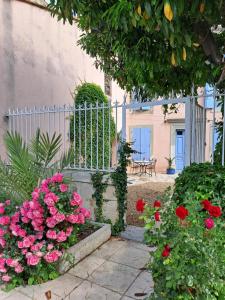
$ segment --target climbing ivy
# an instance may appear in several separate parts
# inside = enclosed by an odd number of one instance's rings
[[[108,181],[107,179],[104,183],[103,180],[104,173],[99,171],[91,175],[91,178],[94,190],[95,190],[92,196],[95,199],[96,203],[96,208],[95,213],[96,221],[102,223],[106,220],[104,220],[103,211],[103,204],[104,200],[103,195],[107,188]]]
[[[111,176],[113,183],[115,187],[115,191],[117,200],[118,219],[114,225],[113,226],[113,234],[116,235],[120,232],[124,230],[125,230],[125,224],[124,217],[127,207],[127,183],[128,179],[127,172],[127,168],[129,164],[130,160],[131,154],[135,152],[131,147],[130,143],[125,142],[121,142],[121,144],[119,150],[119,158],[118,165],[114,173],[111,174]]]
[[[101,222],[110,223],[112,227],[112,235],[117,235],[125,229],[125,224],[124,217],[127,207],[127,169],[130,159],[131,154],[135,152],[131,147],[129,143],[125,142],[121,142],[119,150],[119,157],[118,166],[115,171],[115,172],[111,174],[111,178],[113,183],[115,187],[115,190],[117,201],[118,218],[115,224],[112,224],[111,220],[106,220],[103,215],[103,207],[104,199],[103,194],[106,190],[108,184],[108,180],[104,182],[103,181],[104,172],[97,172],[91,175],[91,179],[95,190],[92,196],[96,201],[96,205],[97,207],[95,212],[96,216],[96,221]]]

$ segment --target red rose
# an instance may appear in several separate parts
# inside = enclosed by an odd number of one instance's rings
[[[146,204],[144,200],[142,199],[138,199],[136,203],[136,210],[139,212],[143,212],[144,210],[145,204]]]
[[[157,210],[157,212],[155,212],[154,217],[155,217],[155,221],[160,221],[160,214]]]
[[[210,216],[215,217],[220,217],[222,213],[221,208],[218,206],[211,206],[213,205],[210,206],[208,211],[209,211]]]
[[[170,249],[169,245],[165,245],[164,248],[163,252],[162,253],[163,258],[164,257],[168,257],[170,255],[171,247]]]
[[[180,206],[176,208],[176,215],[182,220],[184,220],[189,214],[188,210],[183,206]]]
[[[208,229],[212,229],[215,225],[213,219],[209,218],[208,218],[204,220],[205,227]]]
[[[202,204],[204,209],[208,211],[211,206],[211,202],[208,200],[204,200],[200,203]]]
[[[153,205],[155,209],[156,208],[160,208],[161,206],[161,202],[156,200]]]

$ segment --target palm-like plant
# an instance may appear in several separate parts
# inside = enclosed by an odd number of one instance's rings
[[[60,150],[62,143],[62,139],[61,135],[57,135],[54,133],[51,138],[47,133],[41,133],[39,129],[38,129],[34,138],[29,145],[25,144],[20,136],[17,132],[13,133],[7,133],[4,139],[9,161],[6,165],[0,158],[0,174],[1,178],[0,187],[0,196],[8,197],[17,202],[23,201],[25,199],[29,199],[33,190],[43,178],[50,176],[53,172],[60,171],[69,165],[72,160],[73,155],[72,150],[70,150],[60,156]]]

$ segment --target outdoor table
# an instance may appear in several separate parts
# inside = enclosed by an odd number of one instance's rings
[[[152,172],[148,173],[147,170],[147,166],[151,165],[154,161],[152,160],[135,160],[134,163],[138,165],[139,165],[140,169],[140,172],[136,174],[139,175],[147,174],[151,176],[152,176]]]

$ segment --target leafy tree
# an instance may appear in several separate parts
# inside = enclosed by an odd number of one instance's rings
[[[115,123],[110,111],[108,108],[108,100],[106,96],[103,92],[100,86],[92,83],[83,83],[76,88],[74,95],[75,109],[76,107],[75,118],[73,114],[70,123],[70,137],[72,146],[74,149],[75,165],[84,165],[89,168],[102,169],[108,168],[111,159],[112,149],[112,144],[116,136],[116,132]],[[86,104],[86,114],[84,109]],[[96,108],[98,104],[98,110]]]
[[[225,36],[225,2],[221,0],[147,0],[116,0],[51,0],[49,7],[53,15],[58,15],[58,18],[71,23],[76,22],[79,28],[83,31],[79,43],[86,52],[96,59],[96,65],[114,78],[121,87],[129,91],[136,88],[144,98],[157,93],[161,95],[166,94],[171,90],[189,92],[193,83],[198,86],[207,83],[205,82],[222,84],[225,77],[225,71],[223,59]]]

